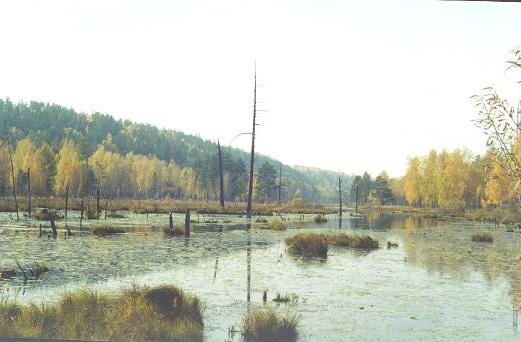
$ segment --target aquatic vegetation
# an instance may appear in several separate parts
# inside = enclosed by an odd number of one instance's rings
[[[284,222],[281,220],[273,220],[272,222],[271,220],[269,227],[273,230],[285,230],[286,227],[285,226]]]
[[[242,324],[242,329],[245,341],[250,342],[285,342],[296,341],[298,336],[297,327],[301,317],[298,315],[288,312],[283,316],[277,313],[275,309],[271,307],[266,308],[254,308],[249,311],[243,319]]]
[[[350,235],[341,233],[339,234],[326,234],[327,242],[333,246],[368,250],[380,248],[378,241],[367,235]]]
[[[289,252],[296,255],[310,257],[327,257],[328,246],[343,247],[357,249],[370,250],[379,248],[379,242],[375,239],[367,235],[350,235],[342,233],[330,234],[302,233],[286,239],[285,241],[288,246]]]
[[[259,217],[261,218],[258,218],[254,221],[257,223],[268,223],[268,220],[265,218]]]
[[[322,223],[326,223],[328,221],[327,218],[326,218],[322,215],[316,215],[314,218],[314,222],[318,224]]]
[[[40,275],[49,271],[49,269],[46,263],[44,262],[35,262],[34,264],[34,268],[31,269],[32,276],[37,279],[38,279]]]
[[[99,226],[101,227],[96,227],[92,229],[92,233],[95,235],[100,236],[105,236],[117,234],[125,233],[125,231],[121,229],[110,226]]]
[[[389,241],[387,241],[387,247],[388,249],[393,248],[394,248],[398,247],[398,243]]]
[[[326,258],[328,250],[328,241],[326,235],[322,234],[306,233],[301,233],[285,239],[288,249],[290,253],[295,255],[309,257],[317,257]]]
[[[123,214],[119,213],[116,211],[110,211],[109,213],[108,211],[107,217],[112,218],[125,218],[127,217]]]
[[[484,242],[491,243],[493,242],[493,238],[490,234],[486,233],[480,233],[482,234],[477,233],[472,235],[471,240],[475,242]]]
[[[163,286],[152,288],[135,286],[130,289],[124,290],[120,296],[114,297],[93,291],[86,290],[65,294],[57,304],[23,305],[10,301],[0,301],[0,336],[5,337],[49,338],[68,339],[105,340],[202,341],[203,333],[203,324],[200,304],[198,299],[173,286]]]
[[[37,220],[45,221],[49,221],[51,217],[55,220],[61,219],[64,217],[60,215],[47,209],[48,208],[44,208],[39,210],[32,214],[32,217]]]
[[[276,296],[273,300],[273,302],[287,304],[296,304],[298,301],[298,297],[296,294],[282,295],[279,293],[278,292]]]
[[[164,227],[162,232],[168,235],[175,236],[182,236],[184,235],[184,231],[177,227],[172,228],[174,229],[168,227]]]

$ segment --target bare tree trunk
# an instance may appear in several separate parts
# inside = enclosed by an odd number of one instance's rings
[[[31,198],[31,181],[30,172],[30,168],[28,168],[27,175],[28,196],[28,217],[30,220],[31,216],[32,207]]]
[[[342,190],[341,183],[341,179],[339,176],[338,180],[339,194],[339,217],[342,217]]]
[[[64,217],[66,221],[67,220],[68,208],[68,204],[69,190],[69,186],[66,186],[66,190],[65,203],[65,213]]]
[[[12,190],[15,203],[15,207],[17,220],[19,220],[18,205],[16,194],[15,177],[14,171],[14,167],[11,150],[10,147],[10,143],[8,131],[7,126],[5,130],[6,131],[6,135],[7,145],[10,161],[11,168],[12,184]]]
[[[246,215],[249,219],[251,217],[252,209],[252,200],[253,186],[254,166],[255,144],[255,140],[256,118],[256,89],[257,85],[256,78],[256,70],[255,68],[254,79],[254,95],[253,114],[252,135],[251,150],[250,163],[249,178],[248,193],[247,204]]]
[[[222,209],[226,208],[225,207],[224,196],[224,185],[223,174],[222,157],[220,143],[218,139],[218,156],[219,166],[220,186],[220,204]]]
[[[97,218],[99,221],[100,215],[100,191],[98,186],[96,193],[97,209]]]
[[[80,230],[82,226],[82,222],[84,217],[84,193],[82,192],[81,202],[80,206],[81,210],[80,215]]]
[[[278,193],[278,204],[280,207],[281,203],[281,197],[282,181],[282,165],[280,162],[279,167],[279,176]]]
[[[356,181],[357,182],[356,185],[356,194],[355,211],[355,215],[358,211],[359,189],[359,178],[357,178]]]

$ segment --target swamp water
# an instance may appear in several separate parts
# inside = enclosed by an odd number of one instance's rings
[[[16,268],[16,259],[24,266],[38,260],[46,262],[50,270],[38,280],[24,284],[19,279],[0,281],[0,298],[16,298],[22,302],[39,302],[55,300],[64,292],[80,288],[89,288],[111,292],[135,283],[143,285],[175,284],[198,296],[204,304],[205,339],[209,341],[241,340],[240,332],[229,337],[229,328],[238,326],[249,305],[262,305],[262,292],[267,289],[269,303],[278,294],[295,295],[296,299],[290,304],[273,304],[283,313],[289,308],[303,317],[298,328],[300,341],[394,340],[520,340],[521,336],[514,325],[515,308],[521,307],[521,269],[516,261],[520,252],[521,233],[507,233],[505,228],[459,221],[439,221],[418,216],[375,214],[359,219],[345,217],[342,222],[331,216],[328,223],[318,225],[311,222],[294,225],[290,220],[290,228],[284,232],[244,228],[245,219],[218,217],[214,220],[228,222],[219,226],[213,224],[193,225],[191,238],[165,236],[159,226],[168,220],[167,215],[131,215],[126,219],[112,219],[101,223],[121,227],[128,227],[128,233],[104,237],[76,233],[73,237],[65,239],[62,232],[58,238],[38,237],[38,229],[12,224],[7,213],[0,215],[0,268]],[[360,233],[371,235],[379,240],[381,248],[367,253],[331,247],[326,261],[296,259],[287,253],[284,238],[303,231]],[[471,242],[471,234],[489,231],[495,240],[492,244]],[[399,243],[397,248],[387,248],[387,241]]]

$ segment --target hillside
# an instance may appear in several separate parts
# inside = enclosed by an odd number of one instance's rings
[[[18,145],[20,141],[31,142],[35,149],[47,146],[47,154],[51,153],[57,156],[65,141],[71,142],[77,150],[78,159],[88,164],[91,176],[89,189],[104,180],[104,191],[107,196],[118,197],[137,196],[138,192],[134,189],[126,189],[123,185],[109,184],[107,180],[111,175],[105,174],[110,166],[98,167],[92,163],[94,159],[104,163],[122,164],[126,161],[130,169],[138,156],[145,156],[166,170],[158,169],[149,173],[149,187],[155,187],[140,193],[140,197],[157,197],[162,196],[185,197],[200,199],[215,199],[217,195],[217,148],[216,143],[196,136],[173,130],[160,129],[152,125],[116,119],[109,115],[100,113],[86,114],[54,104],[47,104],[38,102],[22,103],[13,103],[8,99],[0,100],[0,124],[2,128],[2,141],[6,140],[4,126],[8,128],[11,148],[19,153]],[[266,193],[266,200],[275,200],[278,196],[278,181],[279,165],[282,169],[282,199],[286,201],[297,198],[315,202],[335,201],[338,173],[313,168],[293,167],[282,164],[278,161],[263,155],[256,155],[256,171],[267,162],[272,166],[264,169],[271,178]],[[249,153],[230,147],[223,147],[227,200],[242,200],[246,189]],[[46,188],[41,192],[59,192],[56,166],[59,159],[47,162],[48,166],[33,166],[33,169],[46,168],[47,172]],[[6,194],[9,184],[9,173],[4,162],[0,176],[0,191]],[[25,167],[17,163],[17,179],[22,190]],[[166,177],[165,172],[172,172],[172,178],[159,187],[160,177]],[[350,176],[342,175],[348,184]],[[77,185],[78,192],[83,186]],[[151,167],[153,163],[144,163]],[[257,187],[257,192],[262,191]]]

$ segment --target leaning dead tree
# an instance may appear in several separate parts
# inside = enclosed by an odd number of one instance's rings
[[[10,145],[9,133],[6,125],[5,130],[6,138],[9,157],[10,159],[11,172],[12,184],[12,190],[15,203],[15,207],[17,220],[19,220],[18,204],[17,199],[16,190],[15,179],[14,166]]]
[[[253,109],[253,115],[252,134],[250,162],[249,177],[248,192],[247,203],[246,216],[251,219],[252,207],[252,203],[254,168],[255,143],[256,118],[257,112],[256,104],[257,104],[256,96],[257,92],[257,84],[256,69],[255,67],[254,78],[254,86]]]
[[[342,217],[342,186],[341,179],[339,176],[338,180],[338,184],[339,202],[339,217]]]
[[[521,189],[520,185],[521,179],[521,102],[516,112],[516,108],[505,99],[500,96],[493,87],[488,87],[483,89],[479,95],[472,96],[478,111],[478,119],[475,120],[476,125],[481,128],[487,137],[487,145],[493,156],[492,162],[500,165],[515,184],[515,190],[520,197]],[[514,69],[521,72],[521,50],[513,50],[513,59],[509,61],[507,70]]]
[[[220,204],[222,209],[226,208],[225,207],[224,196],[224,185],[223,172],[222,157],[221,148],[219,140],[218,141],[218,146],[217,144],[218,149],[218,153],[219,171],[220,191]]]

